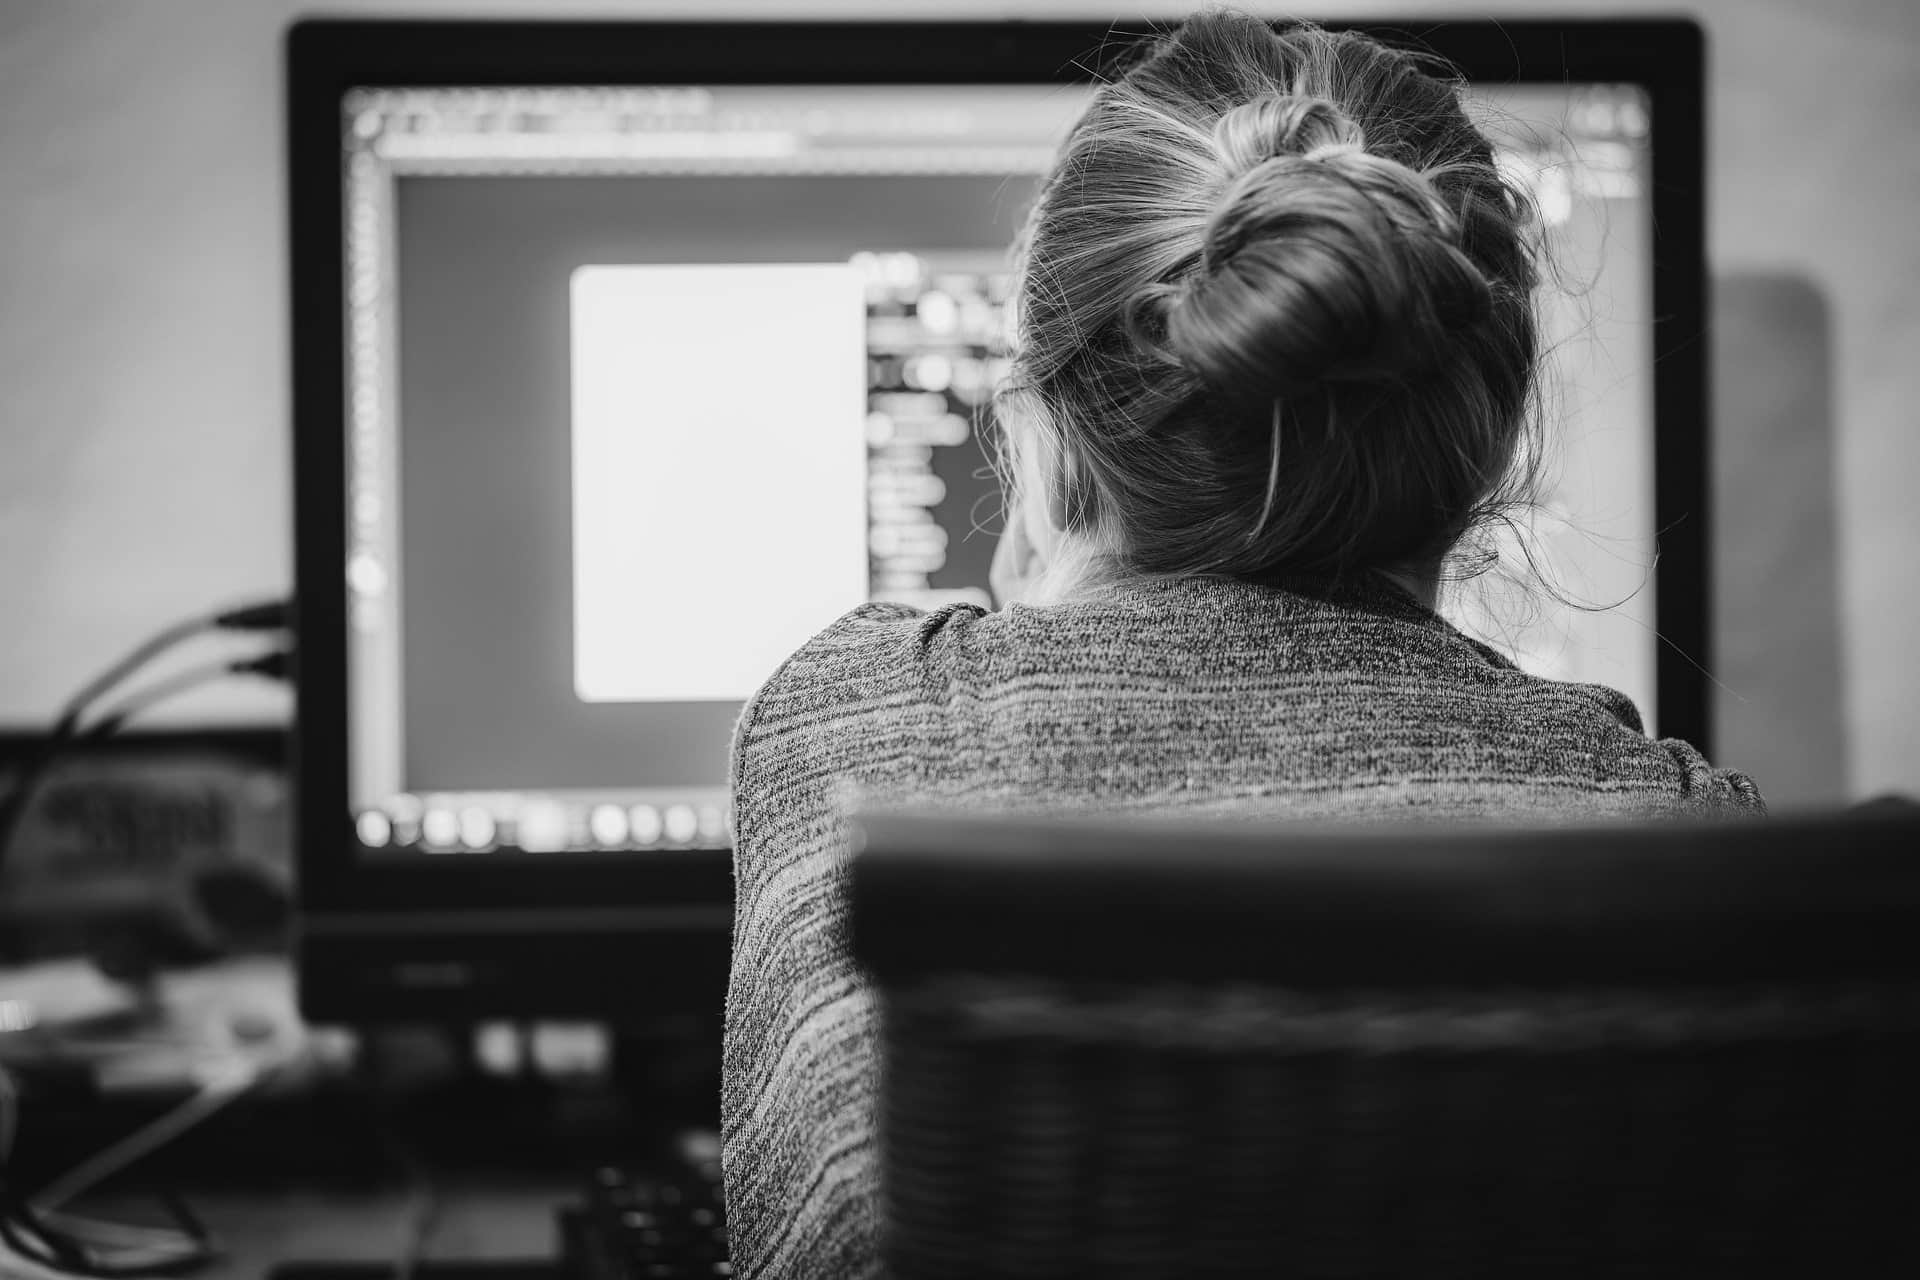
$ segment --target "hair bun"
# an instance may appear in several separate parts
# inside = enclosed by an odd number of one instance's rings
[[[1218,395],[1264,401],[1323,390],[1329,383],[1386,383],[1410,379],[1445,362],[1461,334],[1491,313],[1489,282],[1459,245],[1458,222],[1425,178],[1396,161],[1366,152],[1361,128],[1331,103],[1316,98],[1276,95],[1245,104],[1222,117],[1214,130],[1228,184],[1206,230],[1199,268],[1184,285],[1158,295],[1164,349]]]
[[[1335,104],[1323,98],[1292,95],[1272,95],[1247,102],[1223,115],[1214,127],[1214,140],[1231,175],[1238,175],[1274,157],[1293,155],[1318,160],[1345,151],[1364,150],[1365,135],[1358,125]]]

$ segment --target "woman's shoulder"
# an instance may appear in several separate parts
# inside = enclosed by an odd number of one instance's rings
[[[1052,739],[1112,737],[1082,718],[1096,714],[1138,722],[1145,706],[1164,711],[1177,702],[1195,733],[1264,741],[1328,742],[1329,715],[1353,721],[1337,740],[1370,746],[1350,766],[1404,764],[1415,773],[1501,780],[1643,807],[1751,812],[1764,808],[1750,777],[1712,766],[1686,741],[1649,738],[1632,699],[1605,685],[1552,680],[1526,672],[1502,654],[1407,600],[1326,600],[1242,584],[1188,582],[1143,587],[1076,604],[986,610],[966,603],[931,611],[878,602],[853,609],[801,646],[762,687],[742,715],[736,747],[768,740],[782,757],[849,755],[860,759],[933,750],[968,726],[990,742],[1059,721]]]
[[[971,627],[994,616],[976,604],[956,603],[930,611],[905,604],[874,602],[853,608],[805,642],[776,669],[744,706],[735,731],[736,752],[755,739],[771,735],[824,734],[842,731],[849,722],[878,717],[903,718],[912,708],[929,700],[942,701],[969,644]]]
[[[1455,678],[1438,682],[1427,696],[1441,700],[1471,699],[1480,705],[1463,716],[1483,741],[1499,741],[1514,773],[1584,793],[1599,805],[1646,813],[1765,813],[1765,805],[1754,779],[1740,770],[1714,767],[1694,745],[1681,738],[1651,736],[1640,709],[1629,695],[1606,684],[1558,679],[1530,672],[1480,641],[1458,632],[1451,646],[1462,661],[1452,669]]]
[[[776,669],[753,700],[768,710],[782,709],[790,702],[815,703],[855,696],[880,696],[954,649],[959,633],[989,614],[976,604],[956,603],[930,611],[906,604],[875,602],[855,607],[806,641]]]
[[[1560,680],[1530,673],[1495,653],[1498,662],[1489,665],[1488,734],[1503,739],[1521,771],[1535,781],[1582,794],[1604,809],[1656,816],[1703,813],[1733,815],[1765,813],[1765,804],[1755,780],[1740,770],[1713,766],[1695,745],[1681,738],[1650,736],[1637,704],[1623,692],[1603,684]]]

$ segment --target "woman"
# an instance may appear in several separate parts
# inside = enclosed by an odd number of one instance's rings
[[[1016,806],[1365,818],[1385,815],[1542,821],[1761,809],[1747,777],[1713,769],[1685,742],[1648,740],[1632,703],[1609,689],[1533,678],[1432,611],[1447,556],[1506,501],[1525,446],[1537,357],[1534,261],[1524,198],[1505,182],[1449,81],[1370,39],[1213,12],[1190,21],[1098,93],[1063,145],[1024,235],[1015,378],[1004,407],[1016,490],[995,570],[1002,611],[863,606],[791,657],[743,713],[734,752],[737,909],[722,1099],[726,1178],[736,1264],[743,1275],[862,1275],[875,1269],[874,1032],[870,999],[846,954],[843,818],[854,795]]]

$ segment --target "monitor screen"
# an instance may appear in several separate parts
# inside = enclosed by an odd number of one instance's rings
[[[355,86],[340,102],[345,192],[347,707],[348,797],[363,858],[619,851],[642,855],[725,845],[727,744],[743,702],[789,652],[862,600],[984,604],[1000,504],[990,462],[993,390],[1008,370],[1009,247],[1058,142],[1087,100],[1087,85],[387,87]],[[1540,210],[1547,248],[1542,499],[1494,531],[1487,573],[1444,592],[1444,612],[1540,674],[1617,686],[1655,721],[1650,97],[1630,84],[1512,85],[1474,94],[1473,109]]]

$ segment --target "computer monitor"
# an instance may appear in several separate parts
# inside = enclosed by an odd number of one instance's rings
[[[317,1018],[643,1015],[679,1007],[717,1010],[729,925],[727,740],[743,701],[805,638],[864,599],[983,603],[1000,507],[989,460],[993,390],[1006,371],[1010,244],[1058,142],[1086,101],[1118,31],[1090,23],[468,23],[313,21],[295,25],[288,42],[300,671],[298,773],[303,1004]],[[1661,731],[1703,740],[1706,588],[1699,33],[1689,23],[1505,23],[1381,31],[1451,59],[1473,82],[1474,109],[1543,215],[1556,282],[1548,306],[1548,489],[1497,548],[1510,570],[1539,562],[1552,589],[1503,590],[1501,571],[1446,596],[1447,611],[1542,673],[1622,687]]]

